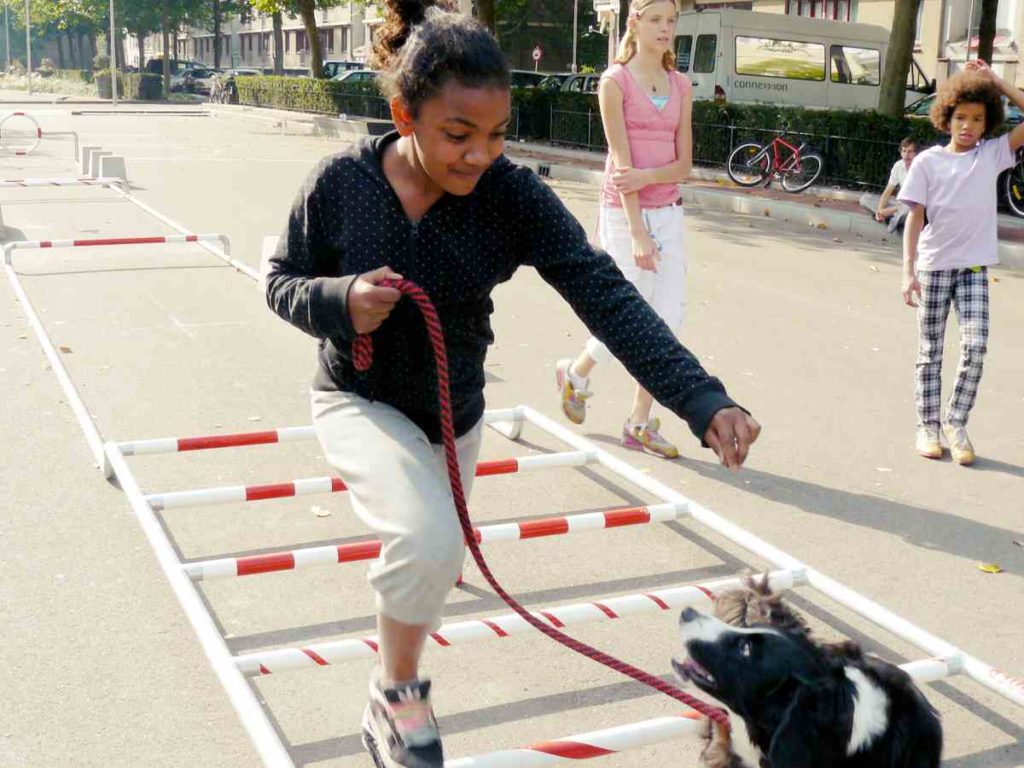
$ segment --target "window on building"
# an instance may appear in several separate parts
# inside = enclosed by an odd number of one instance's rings
[[[339,27],[340,33],[339,51],[349,53],[349,32],[350,28],[346,26]]]
[[[821,81],[825,80],[825,48],[822,44],[757,37],[737,36],[735,48],[736,52],[735,72],[739,75]]]
[[[855,21],[855,0],[786,0],[786,14],[790,15],[817,18],[846,21]]]
[[[676,47],[676,65],[679,72],[689,72],[693,41],[692,35],[682,35],[677,38]]]
[[[335,32],[333,28],[326,31],[326,49],[331,53],[335,53]]]
[[[832,68],[830,77],[832,82],[859,85],[879,86],[880,80],[881,59],[879,50],[839,45],[832,45],[830,56]]]
[[[301,31],[296,31],[296,51],[300,53],[308,51],[308,47],[305,32]]]
[[[292,33],[287,31],[283,33],[284,41],[284,49],[286,53],[291,51],[291,41]]]
[[[717,35],[713,34],[703,34],[697,36],[693,64],[693,73],[709,73],[714,71],[717,43]]]

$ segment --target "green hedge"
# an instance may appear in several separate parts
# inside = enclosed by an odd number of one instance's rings
[[[162,99],[162,79],[161,75],[146,73],[122,73],[117,74],[118,82],[118,94],[119,98],[132,101],[141,100],[157,100]],[[100,98],[111,98],[112,94],[110,71],[96,72],[96,83]]]
[[[390,112],[387,103],[373,85],[356,85],[303,77],[261,76],[237,77],[236,82],[240,104],[314,113],[336,115],[341,114],[389,120]]]
[[[93,81],[93,74],[91,70],[71,69],[63,69],[56,72],[55,77],[75,82],[90,83]]]
[[[909,135],[925,145],[942,140],[927,120],[916,118],[890,118],[871,111],[816,110],[765,105],[737,105],[700,101],[693,103],[694,161],[701,165],[724,165],[733,147],[750,139],[766,143],[786,125],[792,140],[805,142],[820,152],[825,160],[824,181],[855,187],[880,187],[885,185],[890,168],[898,156],[898,143]],[[513,92],[513,121],[509,136],[524,141],[539,141],[603,151],[607,148],[595,95],[522,89]],[[388,105],[372,85],[357,86],[309,78],[261,76],[237,78],[239,103],[287,110],[389,119]]]

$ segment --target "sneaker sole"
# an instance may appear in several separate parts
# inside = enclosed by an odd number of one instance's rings
[[[941,459],[943,455],[941,448],[938,453],[932,452],[927,452],[919,450],[916,451],[919,456],[929,459]]]
[[[648,448],[642,443],[631,436],[627,435],[623,435],[621,444],[626,449],[640,452],[668,460],[673,460],[680,457],[678,452],[673,455],[668,455]]]
[[[376,768],[387,768],[383,762],[378,749],[376,741],[372,733],[367,729],[363,727],[361,739],[363,746],[370,755],[373,762]]]

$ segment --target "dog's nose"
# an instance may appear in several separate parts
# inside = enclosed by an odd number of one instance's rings
[[[692,607],[688,607],[683,610],[680,616],[680,623],[687,623],[695,620],[701,615]]]

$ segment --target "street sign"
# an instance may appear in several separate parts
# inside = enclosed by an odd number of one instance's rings
[[[538,70],[538,66],[543,54],[542,48],[538,44],[533,50],[532,54],[532,58],[534,62],[535,72]]]

